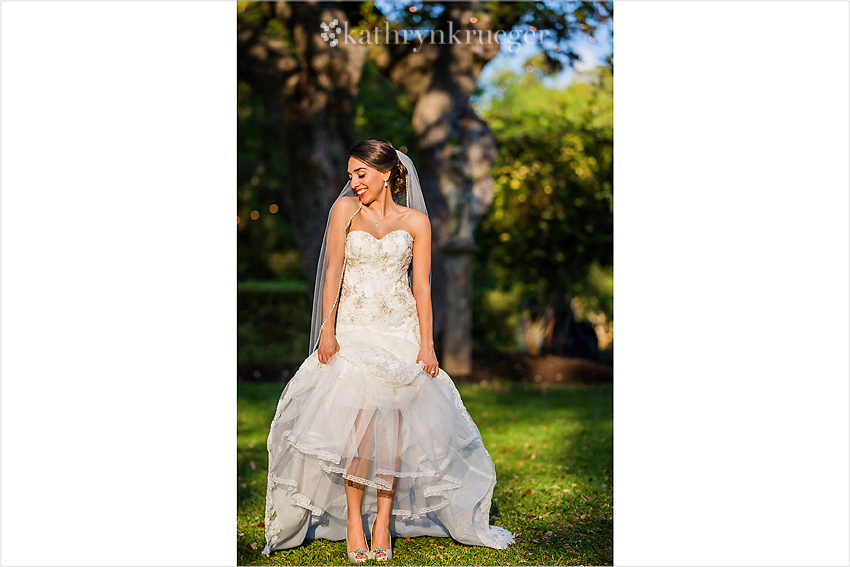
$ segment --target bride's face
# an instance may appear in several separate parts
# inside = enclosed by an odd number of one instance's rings
[[[376,199],[384,189],[384,176],[387,173],[382,173],[369,166],[360,160],[354,157],[350,157],[348,164],[348,172],[350,183],[352,188],[363,203],[368,203]]]

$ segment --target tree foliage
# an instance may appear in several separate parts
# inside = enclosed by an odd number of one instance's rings
[[[279,279],[303,278],[300,261],[289,223],[285,221],[280,211],[282,186],[289,177],[289,166],[283,140],[277,136],[273,122],[275,117],[269,115],[260,98],[256,97],[247,83],[240,82],[237,89],[238,115],[237,144],[237,245],[238,249],[237,276],[238,280],[281,278]]]
[[[529,72],[517,76],[509,72],[497,78],[505,93],[482,112],[498,141],[497,162],[493,172],[496,183],[496,198],[475,235],[480,251],[477,256],[476,283],[483,294],[490,290],[514,293],[521,309],[532,320],[544,320],[555,304],[567,298],[591,298],[588,308],[604,312],[610,322],[613,318],[613,300],[603,274],[613,266],[613,74],[608,66],[582,74],[568,89],[556,90],[544,86],[538,74]],[[499,304],[504,306],[508,300],[502,294]]]
[[[412,126],[413,104],[408,96],[382,74],[371,59],[367,58],[364,66],[363,75],[355,105],[354,131],[356,140],[375,138],[391,140],[397,148],[405,147],[405,152],[416,162],[416,135]]]

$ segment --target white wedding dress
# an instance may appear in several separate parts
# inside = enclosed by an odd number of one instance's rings
[[[496,476],[493,462],[450,377],[441,370],[435,378],[424,373],[424,362],[416,362],[421,342],[416,303],[409,284],[408,268],[412,259],[413,236],[401,228],[379,239],[359,229],[345,235],[345,262],[335,332],[340,349],[326,364],[320,363],[314,350],[283,390],[268,437],[269,466],[265,516],[266,545],[263,554],[298,546],[306,539],[344,540],[347,511],[344,478],[366,485],[362,506],[366,537],[377,510],[377,489],[395,489],[390,527],[393,536],[449,536],[462,543],[504,549],[515,540],[506,529],[488,524]]]

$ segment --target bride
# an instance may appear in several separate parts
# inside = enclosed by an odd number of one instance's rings
[[[268,437],[269,466],[265,514],[266,545],[263,554],[298,546],[306,539],[346,540],[349,562],[393,559],[391,536],[444,536],[466,544],[505,549],[515,538],[502,527],[489,525],[490,504],[496,479],[493,462],[450,377],[440,368],[434,350],[430,288],[431,230],[417,174],[410,158],[382,139],[367,139],[349,150],[348,183],[332,206],[318,263],[310,343],[312,351],[282,392]],[[372,545],[367,549],[364,528],[368,527]]]

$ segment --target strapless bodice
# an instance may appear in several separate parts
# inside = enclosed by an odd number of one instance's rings
[[[414,237],[405,230],[398,228],[379,239],[362,230],[353,230],[346,235],[345,248],[346,263],[343,278],[337,318],[337,332],[364,329],[406,339],[420,345],[421,339],[415,300],[411,290],[408,274],[408,269],[411,263]]]

